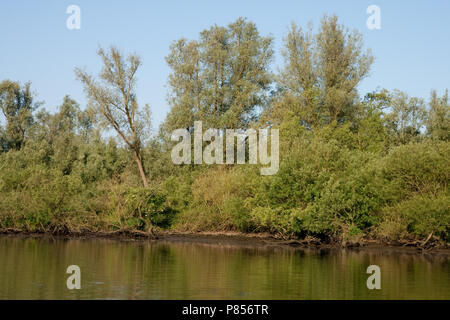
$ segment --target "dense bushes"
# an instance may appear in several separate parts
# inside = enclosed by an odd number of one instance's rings
[[[88,183],[81,178],[84,172],[65,175],[59,170],[46,167],[42,165],[37,165],[19,169],[20,175],[14,175],[15,171],[3,170],[0,176],[2,183],[0,187],[0,228],[24,229],[28,231],[57,232],[105,231],[122,230],[140,230],[149,231],[155,227],[165,228],[171,225],[175,212],[167,203],[166,195],[155,188],[149,188],[135,187],[109,179]],[[125,182],[127,173],[121,175]]]
[[[52,232],[110,231],[117,230],[143,230],[148,231],[155,227],[169,227],[176,211],[167,204],[166,193],[155,188],[146,188],[136,187],[139,181],[125,151],[111,142],[107,143],[97,140],[89,145],[73,139],[67,144],[72,147],[72,154],[63,156],[60,151],[55,152],[55,142],[49,143],[48,139],[37,139],[19,150],[0,154],[0,229],[21,229],[29,231]]]
[[[448,193],[441,193],[436,196],[432,195],[418,195],[412,198],[387,207],[383,209],[383,219],[377,230],[380,237],[384,237],[388,239],[421,239],[423,242],[429,235],[433,235],[449,243],[450,227],[450,197]]]
[[[450,217],[448,186],[448,175],[449,143],[429,140],[395,147],[385,156],[367,151],[353,150],[335,139],[325,140],[320,133],[308,138],[303,137],[284,159],[277,175],[266,177],[259,176],[256,169],[250,166],[209,169],[192,183],[193,200],[190,206],[179,218],[178,223],[182,224],[184,229],[195,230],[220,230],[265,231],[278,234],[341,240],[358,238],[362,236],[377,237],[381,239],[422,239],[432,233],[437,240],[448,241]],[[348,135],[354,134],[347,130]]]
[[[184,230],[201,231],[209,230],[220,231],[235,230],[239,229],[245,231],[248,226],[248,211],[244,202],[252,191],[252,176],[245,173],[251,173],[251,170],[245,170],[241,167],[229,168],[220,165],[219,167],[203,170],[193,181],[190,187],[190,191],[192,195],[192,199],[186,209],[177,219],[177,227]]]
[[[368,75],[373,59],[369,52],[363,50],[361,36],[338,24],[336,16],[324,17],[316,35],[292,25],[284,44],[285,64],[278,75],[269,72],[273,53],[272,38],[261,36],[253,23],[240,19],[226,27],[215,26],[202,32],[198,41],[179,40],[173,43],[167,61],[170,67],[168,101],[171,109],[157,136],[147,137],[149,109],[139,110],[134,92],[125,89],[123,68],[115,68],[106,74],[109,84],[121,92],[117,96],[107,87],[90,86],[90,95],[97,103],[83,110],[67,95],[55,114],[36,110],[39,104],[34,103],[29,84],[23,85],[7,80],[0,83],[0,108],[5,119],[0,124],[0,229],[11,228],[30,231],[57,232],[104,231],[151,231],[155,230],[268,232],[286,237],[315,238],[340,241],[368,239],[450,242],[450,179],[449,104],[447,91],[441,98],[433,92],[427,109],[424,99],[408,96],[405,92],[381,90],[359,97],[356,87]],[[243,129],[278,128],[280,136],[280,170],[274,176],[261,176],[258,165],[174,165],[171,160],[171,129],[185,128],[192,132],[194,120],[204,121],[204,131],[209,127]],[[117,140],[102,130],[106,123],[118,134]],[[112,48],[116,64],[124,63],[117,49]],[[92,79],[79,70],[78,74],[87,84]],[[138,58],[133,55],[127,61],[138,66]],[[100,50],[104,62],[110,59]],[[132,118],[139,114],[135,124]]]
[[[115,144],[98,141],[93,145],[79,144],[71,160],[56,158],[61,156],[51,151],[52,147],[43,142],[42,147],[31,143],[22,149],[0,154],[0,228],[13,228],[34,231],[62,232],[132,230],[148,231],[158,228],[186,231],[225,231],[268,232],[285,236],[314,237],[326,240],[358,239],[365,237],[393,240],[424,240],[431,234],[433,239],[448,242],[450,225],[450,197],[448,188],[450,149],[448,142],[429,139],[393,147],[386,153],[355,149],[350,142],[356,135],[348,128],[332,125],[312,133],[304,129],[282,149],[282,159],[278,174],[271,176],[261,176],[257,165],[180,167],[172,168],[170,176],[165,173],[149,188],[139,187],[139,176],[126,153]]]

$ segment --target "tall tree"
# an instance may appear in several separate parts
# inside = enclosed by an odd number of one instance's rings
[[[75,71],[78,79],[83,83],[85,91],[90,99],[93,107],[101,116],[101,124],[106,127],[114,129],[131,151],[138,168],[143,184],[146,188],[148,185],[142,157],[143,140],[150,121],[148,104],[142,111],[139,107],[135,91],[136,73],[141,64],[140,58],[136,54],[131,54],[125,59],[117,48],[111,47],[108,52],[100,48],[97,53],[101,57],[103,64],[103,68],[99,75],[100,82],[78,67]]]
[[[0,153],[7,151],[7,143],[6,134],[3,129],[1,125],[0,128]]]
[[[330,122],[335,121],[343,121],[352,119],[356,111],[357,99],[357,87],[362,80],[368,75],[373,59],[370,51],[363,52],[363,48],[362,35],[355,30],[351,32],[342,25],[338,24],[338,19],[336,15],[329,17],[324,17],[319,32],[316,37],[317,47],[317,58],[319,83],[321,90],[321,102],[326,111],[326,117]]]
[[[269,37],[262,37],[253,23],[240,18],[226,27],[215,25],[200,33],[199,40],[189,41],[185,39],[180,39],[172,44],[166,60],[172,70],[168,82],[170,90],[169,101],[171,108],[165,123],[166,129],[170,131],[177,128],[187,128],[192,126],[194,120],[201,120],[208,126],[219,128],[246,128],[251,121],[255,119],[258,107],[262,107],[265,103],[272,79],[269,66],[273,56],[273,39]]]
[[[8,80],[5,80],[0,83],[0,108],[6,120],[6,126],[3,139],[3,149],[13,149],[18,150],[23,146],[26,140],[28,129],[33,125],[33,112],[39,105],[39,103],[33,103],[33,95],[30,88],[30,83],[21,86],[20,83]]]
[[[274,121],[281,121],[276,117],[291,118],[293,114],[297,115],[307,127],[315,127],[334,122],[340,123],[353,119],[357,112],[358,104],[357,85],[368,75],[373,59],[370,51],[363,51],[362,35],[355,30],[350,31],[339,23],[336,16],[325,16],[317,33],[313,35],[311,25],[306,32],[293,23],[284,41],[285,47],[283,53],[285,60],[285,65],[277,78],[277,83],[281,94],[270,113],[275,116]]]
[[[427,112],[426,122],[427,132],[431,137],[435,139],[439,139],[447,141],[450,140],[450,107],[448,93],[447,89],[442,97],[438,97],[436,90],[433,90],[431,94],[431,100],[429,104],[429,108]]]
[[[318,85],[318,77],[314,59],[314,37],[312,33],[312,26],[310,23],[308,31],[303,32],[301,28],[292,22],[288,35],[284,39],[284,47],[282,53],[285,63],[284,67],[276,77],[277,83],[281,93],[278,100],[275,101],[275,110],[272,110],[271,121],[276,122],[285,119],[299,118],[302,122],[308,126],[313,126],[319,123],[320,113],[318,109],[318,98],[319,94]]]
[[[423,99],[415,97],[411,97],[405,92],[398,90],[394,90],[390,98],[390,103],[386,117],[388,127],[396,138],[399,143],[406,143],[415,137],[419,135],[424,124],[425,106]]]

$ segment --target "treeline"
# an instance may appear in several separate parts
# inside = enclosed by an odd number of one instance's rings
[[[181,39],[172,43],[166,61],[171,69],[168,81],[170,111],[156,135],[150,135],[150,110],[148,106],[140,107],[135,92],[135,75],[142,63],[137,55],[124,56],[117,48],[99,49],[102,68],[97,78],[80,68],[75,71],[89,98],[89,105],[83,109],[67,95],[56,112],[52,114],[42,109],[29,85],[7,80],[0,83],[0,107],[4,117],[4,126],[0,127],[0,228],[40,232],[129,231],[139,230],[218,231],[269,232],[276,235],[326,241],[359,241],[367,239],[448,243],[450,239],[450,195],[449,191],[450,115],[448,92],[440,96],[433,90],[427,100],[410,96],[403,92],[379,89],[361,96],[357,89],[361,81],[369,75],[373,58],[369,50],[364,50],[361,35],[340,25],[335,16],[325,16],[317,30],[303,30],[293,23],[284,40],[284,64],[278,72],[273,72],[273,37],[260,35],[254,23],[241,18],[225,27],[215,25],[201,32],[197,40]],[[259,165],[173,165],[170,155],[173,144],[170,136],[173,129],[184,128],[192,130],[194,121],[203,121],[203,128],[278,128],[280,133],[280,169],[274,176],[260,176]]]

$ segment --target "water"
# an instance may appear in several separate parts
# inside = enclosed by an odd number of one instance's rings
[[[312,250],[226,244],[213,244],[181,242],[91,240],[62,240],[42,238],[0,237],[0,299],[450,299],[450,255],[421,254],[388,250]],[[366,284],[367,278],[366,269],[371,263],[381,267],[381,290],[368,290]],[[68,290],[66,268],[74,264],[81,268],[81,290]]]

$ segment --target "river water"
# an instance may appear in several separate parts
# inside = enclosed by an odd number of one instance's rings
[[[389,250],[299,249],[277,247],[245,246],[227,243],[212,244],[190,242],[136,241],[125,241],[96,239],[84,240],[78,239],[68,240],[44,238],[30,238],[2,236],[0,240],[0,299],[450,299],[450,256]],[[69,276],[65,271],[69,265],[79,265],[81,273],[81,289],[68,290],[66,283]],[[368,265],[379,265],[381,273],[381,289],[368,290],[366,283],[369,276],[366,272]]]

